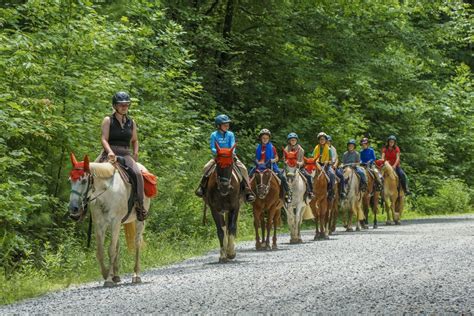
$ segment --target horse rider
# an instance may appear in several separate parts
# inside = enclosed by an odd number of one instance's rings
[[[375,150],[370,146],[370,142],[368,138],[364,136],[360,142],[362,148],[360,151],[360,162],[367,167],[368,172],[371,174],[375,181],[375,187],[377,191],[381,191],[383,188],[383,181],[382,177],[374,165],[376,160]]]
[[[367,182],[366,175],[363,169],[358,165],[360,162],[360,158],[359,153],[355,150],[356,146],[356,142],[353,138],[347,142],[347,150],[343,155],[343,165],[345,166],[347,165],[352,167],[356,171],[359,176],[360,180],[360,188],[363,193],[367,190]]]
[[[388,161],[395,170],[400,180],[401,185],[406,195],[412,195],[408,188],[408,178],[403,170],[400,166],[400,150],[397,145],[397,141],[396,136],[392,135],[387,138],[386,145],[382,149],[382,161]]]
[[[131,180],[136,192],[136,204],[137,220],[142,221],[148,217],[148,210],[145,209],[143,201],[144,199],[144,180],[141,171],[136,163],[138,159],[139,147],[137,127],[132,118],[127,115],[131,104],[131,100],[128,93],[121,91],[114,94],[112,98],[112,105],[114,112],[110,115],[105,117],[102,122],[101,128],[102,132],[101,139],[103,150],[97,161],[101,162],[108,161],[116,161],[117,157],[122,157],[125,164],[132,176]],[[132,146],[133,154],[130,150],[130,143]]]
[[[327,134],[328,142],[331,152],[331,161],[333,168],[335,171],[336,175],[339,179],[339,185],[340,197],[341,199],[345,198],[346,195],[345,190],[345,185],[344,176],[341,169],[337,167],[339,163],[337,151],[332,142],[332,138],[329,134],[328,136]]]
[[[282,187],[285,193],[285,201],[290,204],[292,200],[291,191],[286,178],[284,175],[283,170],[279,170],[277,163],[279,159],[278,154],[275,147],[270,140],[271,136],[271,132],[267,129],[262,129],[258,135],[260,142],[257,146],[256,151],[255,167],[251,169],[250,173],[251,177],[258,168],[266,168],[270,167],[275,173],[281,181]]]
[[[311,175],[308,173],[304,167],[304,154],[305,152],[301,145],[298,142],[299,138],[297,134],[292,132],[287,135],[287,145],[284,149],[288,152],[297,152],[297,166],[302,175],[306,178],[307,182],[307,193],[308,197],[312,200],[314,197],[312,179]]]
[[[334,196],[335,173],[333,169],[330,165],[332,161],[332,153],[329,146],[328,142],[328,136],[325,132],[321,132],[317,135],[317,139],[319,144],[315,146],[313,153],[314,158],[324,169],[329,178],[328,189],[328,196],[331,201]]]
[[[210,135],[210,147],[212,155],[217,156],[217,150],[215,144],[217,142],[220,148],[232,148],[235,143],[235,136],[233,132],[229,130],[231,121],[227,115],[222,114],[215,117],[215,125],[217,129]],[[237,156],[234,156],[236,168],[243,178],[245,196],[246,202],[253,202],[255,198],[250,186],[248,171],[244,164],[239,160]],[[200,184],[195,193],[198,197],[204,197],[208,180],[212,172],[216,163],[214,157],[204,166],[203,175],[201,179]]]

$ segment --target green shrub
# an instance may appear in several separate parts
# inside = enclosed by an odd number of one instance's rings
[[[441,186],[436,191],[434,196],[422,196],[417,198],[417,208],[425,213],[432,214],[466,213],[473,210],[473,203],[472,196],[473,192],[463,181],[456,179],[450,179],[441,184]]]

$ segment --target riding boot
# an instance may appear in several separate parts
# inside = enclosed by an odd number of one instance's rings
[[[287,203],[291,203],[292,199],[291,192],[289,185],[286,178],[283,174],[284,173],[277,173],[278,176],[281,181],[283,189],[285,193],[285,200]]]
[[[208,179],[209,178],[204,175],[201,179],[200,184],[195,193],[198,197],[204,197],[207,185]]]
[[[397,174],[399,177],[401,186],[406,195],[411,195],[411,193],[408,188],[408,180],[406,175],[404,171],[399,167],[397,167],[396,170]]]
[[[248,181],[245,181],[244,179],[244,190],[246,202],[250,203],[254,201],[255,201],[255,196]]]
[[[340,169],[336,169],[336,175],[338,176],[339,180],[339,185],[340,199],[344,199],[346,197],[345,186],[345,182],[344,177],[341,170]]]
[[[144,221],[148,216],[148,210],[146,210],[142,203],[137,203],[136,207],[137,219],[139,221]]]
[[[307,181],[307,185],[306,190],[308,198],[311,200],[314,198],[313,187],[312,179],[311,175],[310,175],[302,169],[301,174],[305,177]]]

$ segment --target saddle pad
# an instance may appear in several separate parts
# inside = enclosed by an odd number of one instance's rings
[[[157,187],[157,177],[151,173],[146,171],[142,170],[142,174],[144,179],[144,192],[147,197],[151,198],[156,196],[158,192]]]

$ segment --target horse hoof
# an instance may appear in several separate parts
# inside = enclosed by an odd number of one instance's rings
[[[356,227],[356,231],[360,231],[362,230],[358,227]]]
[[[353,228],[349,227],[347,227],[346,230],[346,232],[353,232],[354,231]]]
[[[219,258],[219,263],[222,263],[223,264],[228,262],[228,258]]]
[[[272,250],[278,250],[278,246],[275,244],[273,245],[272,246]]]
[[[385,224],[389,226],[390,225],[392,225],[392,222],[390,221],[386,221],[386,223]]]
[[[118,276],[114,276],[112,279],[112,280],[114,283],[118,283],[121,282],[121,278]]]
[[[106,287],[113,287],[117,285],[112,281],[105,281],[103,286]]]
[[[375,223],[373,226],[373,229],[377,229],[378,227],[377,223],[376,225]]]
[[[266,245],[265,248],[266,251],[271,250],[271,246],[270,245]]]
[[[363,228],[361,229],[367,230],[370,228],[366,225],[365,225],[361,227]]]
[[[298,240],[294,239],[291,239],[290,242],[290,244],[298,244]]]
[[[345,224],[342,226],[347,229],[349,227],[347,226],[349,225]]]
[[[234,259],[235,259],[236,255],[236,253],[232,253],[234,254],[227,254],[227,258],[231,260]]]
[[[318,235],[315,235],[313,240],[315,241],[318,240]]]
[[[328,235],[326,235],[322,238],[324,238],[324,240],[329,240],[330,239]]]
[[[401,225],[401,222],[399,221],[395,221],[395,225]]]
[[[138,276],[134,277],[132,277],[132,283],[137,284],[143,283],[142,282],[142,281],[140,277]]]
[[[299,242],[300,244],[304,242],[303,241],[300,237],[298,240],[298,244]]]

